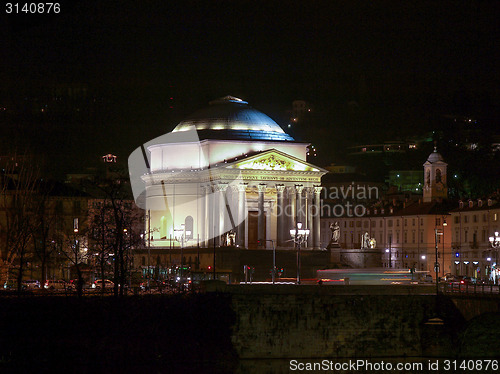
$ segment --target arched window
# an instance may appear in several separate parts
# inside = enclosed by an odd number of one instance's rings
[[[427,170],[426,177],[426,184],[430,186],[431,180],[431,174],[430,170]]]
[[[436,169],[436,174],[435,181],[436,183],[440,183],[441,181],[441,171],[440,169]]]
[[[185,225],[186,235],[186,239],[193,239],[193,233],[194,221],[192,216],[187,216],[185,219]],[[189,232],[189,234],[186,233]]]

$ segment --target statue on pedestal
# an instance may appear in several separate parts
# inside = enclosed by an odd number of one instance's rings
[[[223,245],[229,247],[234,247],[235,245],[235,241],[236,233],[232,230],[230,231],[229,231],[224,234],[223,235]]]
[[[338,242],[340,238],[340,227],[337,221],[333,222],[335,223],[330,223],[330,225],[329,227],[331,231],[331,238],[329,243],[328,248],[335,247],[339,247],[339,243]]]

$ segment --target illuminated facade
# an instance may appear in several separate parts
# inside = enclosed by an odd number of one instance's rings
[[[451,211],[452,254],[454,274],[484,279],[494,281],[497,285],[500,272],[498,268],[499,254],[499,250],[491,245],[489,238],[500,231],[500,203],[493,197],[485,200],[480,199],[476,200],[460,201],[459,206]]]
[[[271,247],[293,247],[289,232],[299,221],[312,232],[307,243],[307,248],[320,248],[320,227],[319,206],[321,178],[327,171],[306,162],[307,143],[296,142],[274,121],[266,115],[252,108],[242,100],[228,96],[212,102],[210,106],[190,116],[176,126],[169,135],[169,142],[155,142],[146,146],[150,169],[141,177],[145,184],[145,207],[149,213],[146,223],[146,232],[150,232],[150,247],[191,247],[234,246],[253,249]],[[181,242],[176,236],[180,229],[185,231]]]
[[[363,237],[375,238],[381,266],[389,268],[411,268],[421,271],[428,271],[434,278],[435,274],[434,263],[439,262],[439,276],[454,272],[452,252],[452,231],[449,213],[451,206],[447,200],[446,179],[447,165],[441,155],[434,150],[423,165],[425,179],[423,193],[423,197],[417,201],[399,201],[395,199],[391,202],[381,200],[376,203],[370,203],[363,215],[345,214],[340,216],[324,215],[322,222],[322,243],[328,242],[330,232],[329,226],[336,221],[340,229],[338,244],[341,249],[362,249]],[[337,261],[347,265],[341,256]]]

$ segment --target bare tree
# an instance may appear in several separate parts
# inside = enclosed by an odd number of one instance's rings
[[[112,237],[110,234],[114,229],[112,217],[109,212],[108,204],[105,199],[95,199],[90,202],[89,213],[88,235],[89,239],[89,249],[100,279],[103,280],[101,292],[105,293],[105,284],[104,280],[111,269],[111,257],[113,246]]]
[[[114,290],[115,296],[122,296],[126,286],[129,272],[131,257],[131,250],[142,241],[140,234],[142,230],[142,211],[136,207],[131,197],[130,188],[127,181],[129,179],[117,174],[112,177],[102,179],[94,184],[97,199],[93,201],[90,210],[89,232],[91,232],[92,243],[91,247],[97,260],[97,266],[103,281],[108,270],[113,272]]]
[[[36,209],[36,205],[38,202],[38,186],[39,168],[27,163],[20,164],[14,161],[16,157],[13,157],[13,162],[7,166],[1,176],[0,205],[0,265],[1,269],[0,274],[2,284],[8,280],[10,272],[17,263],[17,290],[21,291],[24,268],[26,261],[27,254],[33,233],[33,230],[38,224],[33,213]]]
[[[48,277],[48,264],[50,263],[50,259],[56,248],[55,243],[57,237],[55,229],[58,219],[57,213],[51,203],[49,196],[51,188],[48,184],[45,187],[40,189],[34,217],[37,224],[32,227],[33,252],[40,264],[41,272],[41,281],[44,282]]]
[[[78,297],[83,296],[83,287],[84,281],[82,268],[87,264],[90,255],[87,247],[86,236],[81,234],[77,228],[75,228],[72,234],[61,233],[62,250],[61,253],[73,266],[76,272],[77,278],[76,289]]]

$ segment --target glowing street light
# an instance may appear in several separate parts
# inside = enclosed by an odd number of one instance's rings
[[[305,242],[311,230],[307,229],[302,229],[302,223],[298,222],[296,228],[294,229],[290,229],[290,234],[294,242],[297,249],[297,284],[300,284],[300,275],[301,261],[300,254],[301,244]]]
[[[498,250],[500,247],[500,239],[499,232],[495,232],[493,236],[489,237],[489,241],[492,248],[495,249],[495,261],[494,265],[495,269],[494,268],[495,273],[494,280],[496,285],[498,282]],[[491,258],[489,258],[488,261],[491,261]]]
[[[188,237],[191,235],[191,231],[185,229],[185,224],[181,224],[181,228],[178,229],[174,229],[174,236],[177,242],[178,241],[181,245],[181,267],[180,276],[181,286],[182,288],[183,280],[183,253],[184,243],[188,241]]]
[[[490,236],[489,239],[489,241],[492,247],[493,248],[497,249],[500,248],[500,239],[499,232],[495,232],[494,236]]]
[[[438,238],[439,234],[444,236],[444,232],[439,230],[440,229],[435,228],[435,262],[434,267],[436,279],[436,295],[438,294],[439,290],[439,268],[440,266],[438,260]],[[446,222],[444,222],[443,225],[444,227]]]

